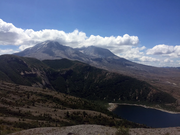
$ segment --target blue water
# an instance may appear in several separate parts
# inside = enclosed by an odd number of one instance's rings
[[[120,105],[112,112],[127,120],[142,124],[144,124],[151,127],[156,128],[171,127],[175,127],[180,126],[180,114],[174,114],[168,113],[153,109],[141,107],[139,106],[124,105]]]

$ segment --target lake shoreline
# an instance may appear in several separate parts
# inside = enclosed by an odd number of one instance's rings
[[[127,105],[134,106],[138,106],[146,108],[154,109],[164,112],[172,114],[180,114],[180,112],[176,112],[165,110],[160,108],[152,107],[144,105],[136,104],[122,103],[109,103],[109,105],[108,110],[112,112],[114,110],[119,106],[117,105]]]

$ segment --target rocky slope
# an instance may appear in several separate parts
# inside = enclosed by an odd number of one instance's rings
[[[117,128],[108,127],[97,125],[78,125],[76,126],[65,127],[59,128],[52,127],[44,128],[39,128],[27,130],[11,134],[9,135],[40,135],[38,134],[45,135],[99,135],[124,135],[120,131],[118,132]],[[173,128],[167,128],[149,129],[139,128],[129,129],[129,135],[179,135],[180,133],[180,127],[175,127]]]

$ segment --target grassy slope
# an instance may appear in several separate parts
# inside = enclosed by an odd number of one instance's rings
[[[1,56],[0,57],[0,76],[0,80],[11,82],[18,84],[26,85],[30,86],[34,83],[39,82],[41,82],[41,79],[36,75],[38,74],[27,74],[24,76],[21,75],[22,72],[32,72],[33,67],[34,68],[44,69],[47,67],[44,65],[39,60],[26,58],[10,55],[3,55]]]
[[[117,126],[136,127],[145,127],[145,126],[126,121],[127,120],[122,120],[116,117],[104,107],[83,99],[71,96],[54,91],[46,89],[36,88],[27,86],[23,86],[15,84],[3,82],[1,80],[0,85],[0,125],[1,135],[19,130],[39,127],[66,126],[70,125],[85,124],[95,124],[119,127]]]

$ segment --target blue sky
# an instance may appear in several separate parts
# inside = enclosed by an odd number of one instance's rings
[[[45,40],[56,40],[62,44],[73,47],[79,47],[93,45],[106,48],[110,50],[117,55],[138,63],[155,66],[176,66],[180,67],[180,0],[102,0],[30,0],[0,0],[0,54],[13,53],[34,45]]]

